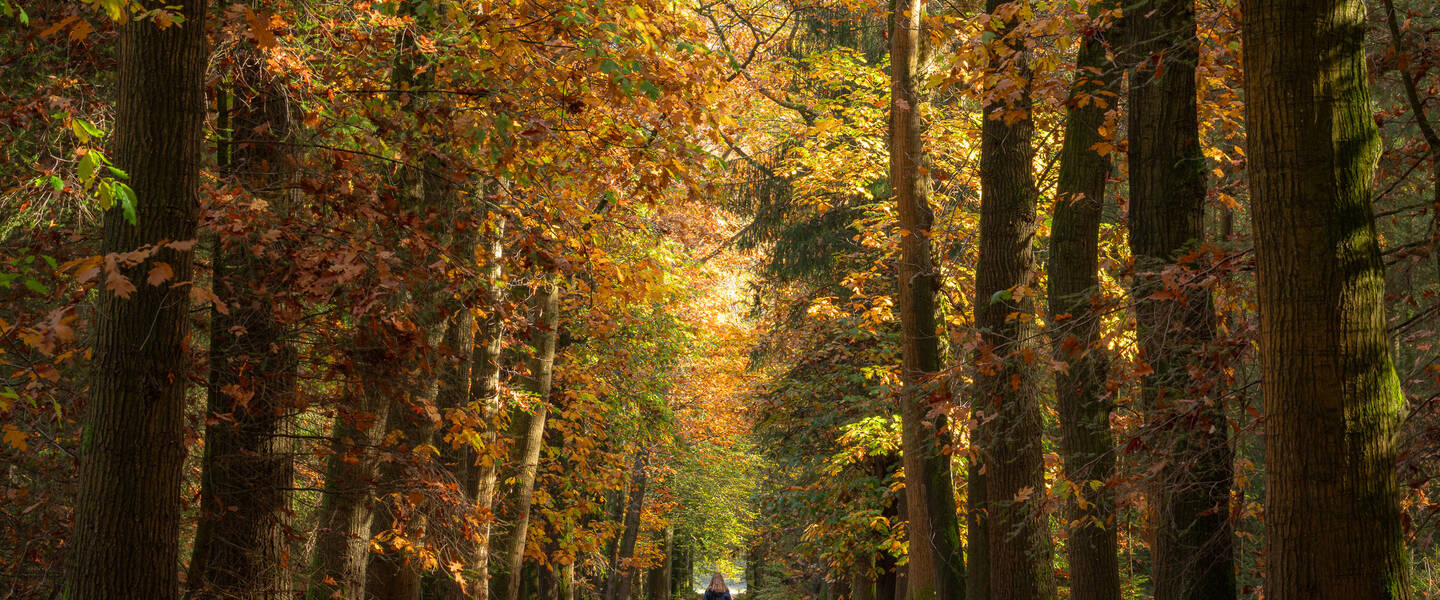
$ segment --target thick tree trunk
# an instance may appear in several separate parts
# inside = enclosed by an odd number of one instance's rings
[[[1142,380],[1142,399],[1147,415],[1147,441],[1154,461],[1164,461],[1150,489],[1154,512],[1153,582],[1157,600],[1227,599],[1236,597],[1233,537],[1230,522],[1231,454],[1222,396],[1209,376],[1194,377],[1190,372],[1214,336],[1215,317],[1209,291],[1183,281],[1167,286],[1162,273],[1204,242],[1203,204],[1207,192],[1198,130],[1195,72],[1198,55],[1195,19],[1190,0],[1150,0],[1127,12],[1126,26],[1136,58],[1129,89],[1130,245],[1136,261],[1133,290],[1141,359],[1154,371]],[[1156,292],[1173,292],[1173,298],[1157,299]]]
[[[532,316],[531,339],[532,354],[528,360],[528,372],[523,382],[527,391],[534,395],[532,405],[528,411],[522,407],[517,407],[512,417],[512,428],[518,437],[512,457],[518,458],[518,469],[512,494],[515,504],[513,525],[502,545],[505,552],[505,569],[494,578],[494,589],[500,593],[502,600],[516,600],[520,596],[521,579],[533,495],[549,402],[558,329],[559,287],[553,280],[540,285],[533,293],[530,308]]]
[[[206,439],[201,479],[201,510],[189,575],[190,598],[282,598],[293,594],[293,572],[288,560],[294,463],[291,445],[285,436],[297,381],[298,357],[287,336],[287,327],[276,318],[273,299],[284,279],[284,268],[272,247],[256,253],[248,236],[220,240],[214,254],[215,291],[229,311],[212,313]],[[221,144],[220,168],[253,197],[267,198],[281,215],[290,207],[286,186],[293,167],[285,140],[291,122],[283,82],[266,71],[258,51],[243,53],[236,85],[239,95],[222,95],[222,103],[234,97],[235,106],[221,106],[221,113],[231,117],[235,141]]]
[[[903,384],[901,407],[906,495],[909,501],[909,584],[914,600],[963,597],[965,571],[963,552],[960,544],[949,455],[942,451],[950,436],[944,415],[929,417],[932,406],[948,397],[947,386],[934,378],[941,368],[935,298],[940,283],[929,240],[933,217],[929,203],[930,182],[924,168],[923,123],[917,86],[922,77],[923,61],[921,43],[924,3],[919,0],[896,0],[891,39],[892,99],[890,118],[890,180],[895,196],[902,233],[900,258],[898,262],[898,311],[902,322]]]
[[[1069,366],[1055,373],[1065,477],[1074,485],[1075,498],[1067,504],[1068,521],[1072,523],[1068,541],[1071,600],[1120,600],[1115,491],[1109,485],[1115,470],[1115,446],[1109,419],[1111,402],[1106,393],[1108,361],[1100,341],[1101,312],[1097,304],[1100,291],[1098,278],[1099,234],[1106,183],[1111,171],[1111,158],[1091,149],[1109,138],[1101,133],[1107,111],[1117,105],[1121,73],[1108,57],[1104,29],[1094,30],[1081,41],[1067,112],[1066,129],[1061,154],[1051,237],[1048,298],[1053,356]]]
[[[185,456],[183,420],[188,379],[189,287],[192,277],[192,250],[167,246],[137,266],[121,270],[136,288],[126,299],[107,286],[97,298],[93,369],[80,449],[78,494],[64,597],[74,600],[98,600],[118,598],[172,599],[178,596],[181,467]],[[168,0],[164,4],[177,5],[186,21],[161,29],[154,20],[133,20],[120,28],[113,161],[130,176],[127,182],[136,194],[136,224],[129,224],[118,206],[104,213],[103,253],[125,253],[163,241],[193,243],[196,232],[205,111],[204,84],[207,47],[205,32],[207,4],[204,0]],[[156,286],[146,282],[150,271],[162,263],[170,267],[173,276]],[[144,7],[157,8],[163,3],[146,1]]]
[[[1373,221],[1370,190],[1379,143],[1371,111],[1365,64],[1365,5],[1359,0],[1247,0],[1244,4],[1246,114],[1257,265],[1266,449],[1266,597],[1278,600],[1403,600],[1411,597],[1395,471],[1395,441],[1405,404],[1387,347],[1383,264]]]
[[[975,410],[980,411],[980,455],[984,470],[985,497],[979,508],[987,517],[990,598],[997,600],[1055,598],[1050,535],[1044,506],[1045,492],[1041,439],[1042,427],[1035,362],[1038,353],[1033,295],[1034,257],[1032,246],[1036,225],[1036,192],[1031,169],[1033,124],[1028,90],[1008,99],[997,87],[1001,81],[1019,81],[1028,88],[1030,73],[1022,43],[1014,34],[1016,16],[1008,20],[996,16],[992,21],[997,38],[988,47],[990,64],[986,76],[990,94],[983,111],[981,158],[982,199],[979,250],[976,280],[975,321],[982,343],[977,357]],[[989,0],[986,8],[993,13],[1007,1]]]
[[[610,577],[606,587],[605,596],[606,600],[629,600],[631,596],[631,585],[636,569],[631,565],[639,533],[640,521],[648,480],[648,466],[650,451],[642,448],[636,455],[632,469],[629,496],[626,506],[622,534],[619,544],[615,562],[611,567]]]

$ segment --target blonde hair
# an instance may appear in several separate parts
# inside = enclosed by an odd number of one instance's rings
[[[724,581],[723,575],[716,571],[712,576],[711,580],[707,588],[708,591],[721,592],[729,593],[729,590]]]

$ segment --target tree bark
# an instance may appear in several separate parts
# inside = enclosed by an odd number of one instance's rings
[[[512,417],[512,428],[518,435],[516,450],[512,455],[520,460],[512,497],[515,501],[514,523],[503,544],[506,570],[494,579],[495,589],[499,591],[503,600],[519,599],[530,514],[549,401],[558,329],[559,289],[555,281],[547,281],[534,290],[530,308],[533,319],[530,344],[533,352],[528,360],[528,372],[523,381],[526,390],[534,396],[533,405],[528,412],[522,407],[517,407]]]
[[[923,76],[922,42],[923,0],[896,0],[891,35],[890,179],[898,209],[902,251],[897,265],[898,285],[898,311],[902,322],[903,388],[901,397],[902,437],[906,497],[909,503],[909,584],[913,600],[963,597],[965,572],[963,550],[960,543],[949,455],[942,451],[950,436],[944,414],[931,415],[933,406],[943,407],[948,398],[947,387],[934,379],[941,367],[935,297],[940,285],[929,238],[934,217],[929,204],[930,182],[924,166],[923,121],[917,84]]]
[[[984,511],[988,548],[989,597],[996,600],[1055,598],[1050,535],[1044,506],[1045,490],[1041,441],[1042,423],[1035,362],[1038,342],[1032,287],[1035,263],[1032,246],[1036,225],[1037,195],[1032,174],[1030,72],[1023,45],[1014,32],[1017,18],[1003,19],[994,13],[1008,1],[988,0],[996,40],[988,45],[989,65],[985,76],[989,95],[984,106],[981,147],[981,208],[979,254],[976,276],[975,321],[981,340],[976,372],[980,454],[985,489],[984,502],[975,509]],[[1003,92],[1002,82],[1025,87],[1026,91],[1014,96]]]
[[[1199,52],[1192,0],[1148,0],[1127,13],[1126,26],[1136,60],[1130,79],[1129,98],[1130,244],[1135,260],[1133,291],[1141,360],[1153,371],[1142,380],[1142,402],[1147,414],[1147,444],[1159,469],[1150,487],[1153,506],[1153,581],[1157,600],[1227,599],[1236,597],[1233,537],[1230,522],[1231,454],[1221,389],[1210,377],[1192,375],[1190,369],[1201,362],[1215,332],[1215,315],[1209,291],[1185,281],[1165,283],[1166,273],[1203,244],[1206,188],[1203,156],[1199,142],[1195,72]]]
[[[1364,53],[1365,5],[1360,0],[1246,0],[1244,35],[1247,139],[1256,249],[1266,448],[1266,597],[1278,600],[1403,600],[1412,597],[1395,472],[1396,437],[1405,403],[1387,347],[1383,268],[1369,194],[1380,142],[1371,114]]]
[[[180,492],[188,370],[189,287],[192,277],[192,251],[166,246],[138,265],[120,270],[136,287],[126,299],[105,285],[97,299],[93,366],[79,459],[79,487],[64,596],[73,600],[98,600],[116,598],[174,599],[178,596]],[[129,173],[127,184],[136,192],[136,224],[127,222],[119,206],[105,212],[102,253],[126,253],[154,243],[194,241],[199,213],[198,196],[204,132],[207,3],[203,0],[167,0],[185,20],[162,29],[152,20],[133,21],[120,27],[113,154],[114,166]],[[172,269],[172,278],[158,285],[147,284],[148,272],[162,262]],[[146,1],[144,8],[159,8],[162,3]]]
[[[1082,39],[1068,105],[1051,233],[1048,298],[1053,356],[1069,366],[1055,373],[1064,472],[1076,495],[1066,506],[1071,528],[1068,541],[1071,600],[1120,600],[1120,591],[1115,493],[1110,485],[1115,469],[1115,445],[1109,419],[1111,402],[1105,389],[1109,361],[1100,342],[1099,280],[1098,276],[1099,234],[1106,184],[1112,169],[1110,157],[1091,149],[1110,138],[1101,133],[1107,113],[1118,102],[1121,73],[1109,57],[1105,36],[1107,29],[1094,29]],[[1119,6],[1106,3],[1092,8],[1091,15]]]
[[[211,314],[210,367],[205,452],[202,465],[200,514],[189,576],[190,598],[283,598],[293,593],[293,573],[289,561],[294,460],[287,434],[297,381],[298,356],[288,337],[288,327],[277,318],[273,300],[285,277],[286,267],[276,248],[251,247],[257,241],[246,236],[218,240],[214,260],[215,293],[230,310]],[[237,98],[238,105],[220,107],[233,123],[234,137],[247,141],[221,143],[220,168],[253,197],[267,199],[280,215],[292,208],[287,189],[291,164],[290,147],[282,144],[290,130],[289,108],[283,81],[266,71],[261,54],[254,49],[239,54],[242,62],[235,86],[244,95],[221,94],[221,103]]]

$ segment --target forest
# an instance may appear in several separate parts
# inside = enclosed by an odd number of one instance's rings
[[[1440,600],[1440,4],[1412,0],[0,0],[0,600],[696,600],[718,572],[738,600]]]

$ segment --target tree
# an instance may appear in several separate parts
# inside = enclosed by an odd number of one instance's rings
[[[1265,426],[1266,487],[1266,596],[1277,599],[1408,599],[1411,593],[1395,473],[1395,436],[1405,406],[1389,353],[1385,314],[1384,269],[1372,214],[1370,188],[1379,142],[1372,115],[1364,52],[1365,4],[1357,0],[1243,2],[1247,139],[1256,249]]]
[[[173,599],[178,595],[181,466],[185,455],[183,420],[189,371],[189,287],[199,208],[198,200],[205,108],[204,81],[207,52],[205,26],[208,3],[203,0],[142,1],[146,9],[171,10],[184,21],[132,20],[120,27],[113,150],[115,167],[128,174],[128,184],[134,191],[132,218],[119,206],[105,212],[102,251],[123,277],[140,285],[112,283],[100,291],[96,306],[97,328],[94,334],[94,361],[80,453],[79,484],[65,597],[77,600],[121,598]],[[146,257],[136,263],[117,268],[115,254],[136,252]]]
[[[917,87],[923,77],[922,24],[924,20],[924,3],[920,0],[896,1],[891,36],[890,179],[898,209],[902,251],[897,263],[898,311],[902,325],[903,385],[901,408],[910,544],[908,577],[911,599],[964,597],[964,562],[957,523],[949,454],[944,454],[942,440],[950,435],[944,415],[931,415],[932,397],[941,396],[946,388],[935,379],[941,365],[935,299],[940,283],[929,240],[934,216],[929,205],[929,181],[924,169],[923,121]]]
[[[277,314],[276,299],[284,287],[286,269],[281,248],[268,247],[250,231],[255,216],[240,207],[254,200],[227,207],[224,239],[218,239],[213,264],[216,293],[227,310],[212,312],[210,328],[210,375],[207,390],[207,427],[201,479],[201,517],[197,527],[188,583],[193,597],[278,598],[291,592],[293,572],[288,563],[294,464],[292,442],[286,434],[295,402],[298,357],[285,322]],[[282,215],[294,209],[286,182],[294,167],[288,140],[290,107],[282,79],[266,70],[262,51],[253,45],[241,50],[232,93],[220,93],[222,128],[229,124],[232,139],[219,145],[219,165],[244,192],[243,199],[265,198]]]
[[[529,302],[532,320],[530,328],[530,355],[527,360],[527,373],[523,379],[524,389],[533,396],[529,407],[516,406],[512,411],[511,426],[514,445],[510,456],[515,463],[516,471],[510,495],[514,502],[513,522],[507,536],[501,540],[505,563],[492,584],[492,593],[498,592],[500,600],[519,600],[523,581],[522,572],[536,476],[544,433],[552,381],[559,321],[559,287],[556,281],[544,280],[534,288]]]
[[[1204,239],[1205,164],[1200,145],[1195,74],[1199,54],[1192,0],[1150,0],[1126,11],[1126,26],[1134,62],[1129,84],[1130,246],[1136,262],[1133,289],[1141,361],[1153,371],[1142,380],[1142,404],[1147,414],[1148,441],[1159,469],[1150,489],[1150,500],[1156,507],[1153,518],[1153,579],[1157,600],[1225,599],[1235,597],[1235,572],[1230,521],[1231,454],[1222,395],[1211,374],[1195,377],[1190,368],[1201,362],[1215,333],[1215,314],[1209,290],[1174,274],[1194,263]]]
[[[1016,26],[1019,19],[1018,5],[998,0],[987,0],[994,40],[985,47],[989,62],[984,73],[986,90],[981,137],[981,203],[979,256],[976,270],[974,323],[981,336],[976,363],[974,410],[980,423],[978,444],[985,482],[983,499],[971,499],[977,510],[983,510],[988,541],[989,585],[991,598],[1027,600],[1055,597],[1049,530],[1042,500],[1045,491],[1041,438],[1043,433],[1037,383],[1035,302],[1029,289],[1034,277],[1033,241],[1036,224],[1037,198],[1031,164],[1033,127],[1029,94],[1009,95],[1003,89],[1029,88],[1031,73]]]
[[[1068,366],[1055,374],[1064,471],[1076,497],[1068,504],[1068,518],[1072,525],[1068,542],[1071,598],[1075,600],[1118,600],[1120,596],[1120,570],[1117,556],[1116,497],[1110,482],[1115,470],[1115,445],[1110,423],[1111,400],[1106,392],[1108,360],[1100,343],[1101,312],[1098,271],[1099,236],[1107,181],[1112,170],[1109,156],[1095,149],[1109,139],[1102,133],[1108,112],[1118,103],[1121,73],[1109,57],[1106,35],[1110,29],[1097,23],[1081,40],[1067,111],[1051,233],[1048,298],[1053,356]],[[1091,7],[1091,18],[1109,19],[1101,13],[1112,6],[1109,2]]]

